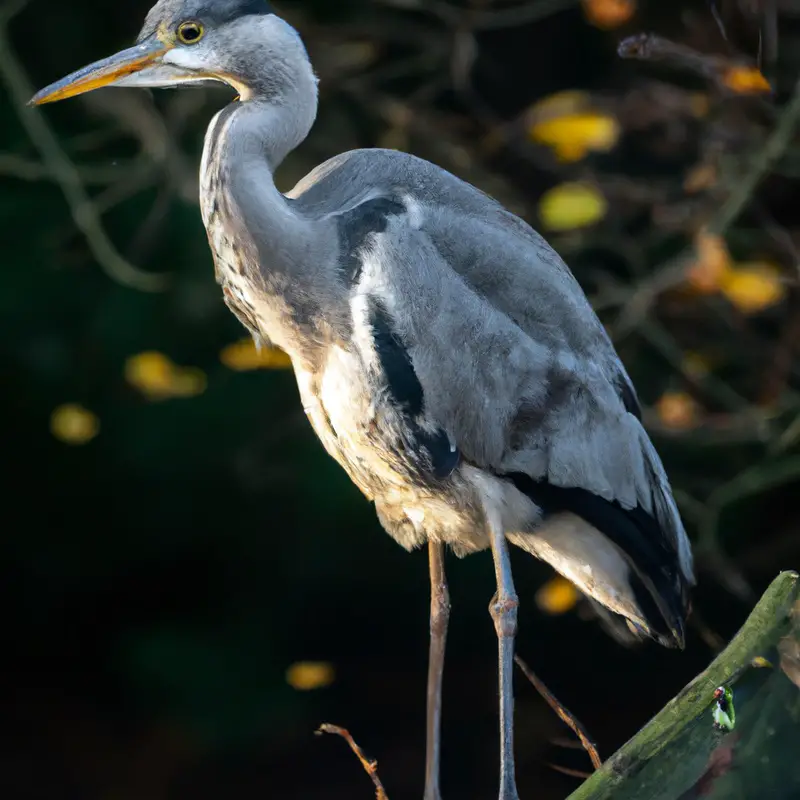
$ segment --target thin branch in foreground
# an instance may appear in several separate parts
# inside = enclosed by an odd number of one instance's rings
[[[355,754],[370,777],[376,789],[376,800],[388,800],[388,796],[379,778],[377,771],[377,761],[368,758],[346,729],[330,724],[322,723],[316,732],[317,735],[325,733],[337,735],[343,738]]]
[[[583,771],[561,766],[553,763],[547,762],[547,766],[558,772],[568,776],[583,779],[587,779],[591,774]]]
[[[515,655],[515,661],[527,679],[532,683],[534,687],[567,726],[571,728],[578,737],[583,747],[588,754],[595,769],[600,769],[602,762],[596,747],[581,724],[568,709],[561,704],[519,655]]]

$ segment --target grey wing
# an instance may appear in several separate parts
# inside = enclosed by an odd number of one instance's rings
[[[633,387],[606,334],[573,276],[551,248],[520,220],[487,201],[486,214],[468,217],[443,205],[427,207],[405,197],[405,214],[397,205],[360,247],[353,292],[381,304],[395,341],[401,344],[424,399],[424,416],[445,432],[467,462],[493,474],[529,498],[538,510],[538,540],[526,532],[509,532],[510,540],[548,560],[591,595],[633,620],[635,626],[667,643],[682,641],[689,586],[693,582],[691,552],[662,464],[639,419],[639,407]],[[606,558],[597,548],[621,553],[630,572],[631,603],[614,606],[612,589],[604,592],[582,577],[576,563]],[[571,566],[548,555],[567,540],[566,529],[572,530]],[[576,533],[575,518],[583,524],[584,532]],[[545,537],[548,519],[553,537]]]

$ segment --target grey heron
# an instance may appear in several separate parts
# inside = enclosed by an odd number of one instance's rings
[[[459,556],[490,548],[498,587],[489,607],[498,639],[501,800],[518,799],[513,758],[513,654],[518,602],[510,567],[509,542],[550,564],[606,612],[613,612],[636,636],[651,637],[667,646],[683,646],[689,591],[694,582],[691,552],[662,463],[642,425],[637,394],[606,332],[567,266],[539,234],[488,196],[435,165],[405,153],[380,149],[355,150],[330,158],[284,195],[276,187],[272,173],[308,135],[317,113],[317,80],[300,36],[262,0],[160,0],[149,12],[135,45],[73,73],[36,94],[32,104],[52,102],[104,86],[171,87],[211,79],[231,85],[239,96],[216,115],[208,128],[200,172],[201,210],[225,302],[257,341],[269,340],[290,355],[305,412],[323,445],[375,507],[384,529],[407,550],[428,543],[431,592],[425,799],[438,800],[442,677],[449,610],[443,555],[447,545]]]

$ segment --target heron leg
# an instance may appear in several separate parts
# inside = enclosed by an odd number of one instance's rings
[[[439,780],[440,766],[440,743],[442,696],[442,684],[446,638],[450,609],[450,602],[444,567],[444,546],[440,543],[429,541],[429,558],[431,593],[430,618],[430,641],[427,690],[426,745],[426,766],[424,800],[441,800]]]
[[[489,608],[498,638],[499,656],[500,730],[500,746],[501,772],[499,796],[500,800],[519,800],[516,784],[513,742],[513,711],[514,707],[513,690],[514,642],[517,629],[517,617],[518,599],[513,582],[508,545],[502,525],[490,522],[490,536],[496,576],[497,590]]]

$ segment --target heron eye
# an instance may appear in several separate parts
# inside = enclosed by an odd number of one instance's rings
[[[193,44],[199,41],[202,37],[204,33],[204,29],[202,23],[192,21],[182,23],[178,26],[177,33],[178,39],[185,44]]]

